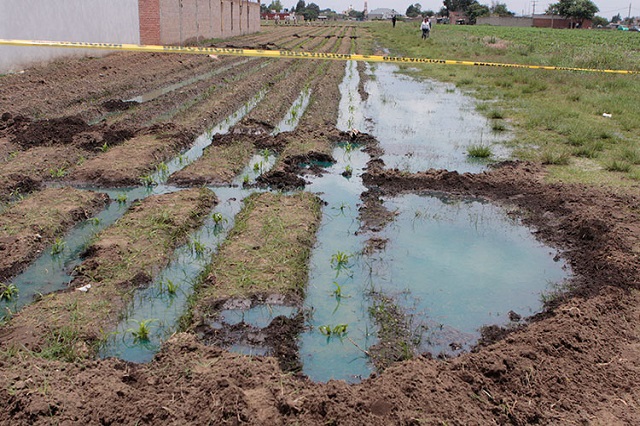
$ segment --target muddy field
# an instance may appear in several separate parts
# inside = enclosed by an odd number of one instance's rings
[[[544,165],[516,161],[502,162],[477,175],[430,169],[415,174],[385,167],[379,142],[366,133],[338,129],[339,85],[346,73],[345,63],[117,52],[106,57],[63,60],[0,78],[0,277],[4,317],[0,330],[0,424],[8,424],[517,424],[640,424],[640,292],[640,198],[637,186],[623,190],[544,182]],[[455,197],[477,197],[505,207],[534,231],[536,238],[557,250],[574,274],[563,290],[546,299],[545,311],[503,327],[487,326],[475,348],[454,357],[396,350],[405,337],[402,326],[380,328],[379,343],[363,351],[378,370],[356,385],[337,380],[319,384],[302,375],[296,336],[308,326],[303,314],[277,317],[266,327],[221,324],[221,310],[267,304],[300,307],[304,301],[309,259],[322,218],[323,195],[303,191],[309,180],[326,172],[336,146],[346,143],[361,147],[370,159],[361,178],[365,189],[360,196],[357,233],[367,236],[366,252],[385,250],[380,231],[395,219],[385,206],[384,197],[405,193],[443,193]],[[101,349],[130,311],[135,292],[150,287],[184,244],[206,260],[173,330],[151,361],[139,364],[101,355]],[[265,27],[263,32],[217,44],[255,48],[365,53],[375,45],[364,28],[355,26]],[[68,232],[81,223],[101,224],[98,215],[108,205],[120,215],[82,244],[61,288],[36,288],[31,298],[16,280],[43,254],[63,250]],[[190,236],[205,223],[227,233],[213,253]],[[226,349],[236,343],[262,345],[267,356],[248,356]],[[233,218],[218,216],[213,208],[236,203],[242,208]],[[359,95],[366,100],[365,67],[358,63]],[[252,193],[243,200],[223,197],[224,188]],[[146,341],[141,320],[133,341]],[[294,128],[283,132],[279,127],[287,115]],[[186,155],[202,140],[201,156]],[[211,129],[225,125],[227,132],[212,136]],[[166,279],[162,288],[170,295],[172,282]],[[393,319],[404,325],[401,310]]]

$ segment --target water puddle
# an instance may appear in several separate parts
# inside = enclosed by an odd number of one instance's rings
[[[535,240],[530,230],[499,207],[477,200],[451,198],[445,195],[428,195],[407,194],[385,200],[385,207],[398,213],[395,221],[378,235],[388,240],[385,250],[366,259],[371,267],[373,289],[395,298],[405,311],[416,314],[426,333],[420,347],[421,351],[437,355],[443,353],[450,354],[453,348],[469,349],[480,336],[477,328],[486,324],[506,325],[514,318],[530,316],[542,310],[543,294],[569,277],[563,262],[558,262],[555,251]]]
[[[489,146],[494,154],[493,159],[506,159],[509,153],[499,142],[507,140],[506,132],[493,132],[487,119],[475,111],[475,100],[464,95],[452,85],[434,81],[418,81],[398,73],[398,66],[391,64],[379,64],[371,68],[374,77],[368,81],[365,86],[370,95],[365,105],[365,113],[369,119],[365,130],[377,138],[385,152],[382,158],[388,168],[395,168],[413,173],[431,168],[453,171],[478,173],[486,169],[487,162],[467,157],[467,148],[472,145]]]
[[[340,160],[329,169],[329,173],[308,186],[308,190],[315,192],[326,202],[323,219],[312,255],[305,307],[312,312],[309,322],[311,329],[300,336],[300,352],[304,373],[317,382],[339,378],[354,383],[370,375],[373,367],[365,352],[378,342],[376,332],[380,327],[371,317],[372,309],[382,295],[403,313],[417,353],[453,355],[470,348],[479,338],[479,328],[484,325],[507,325],[513,318],[530,316],[542,310],[543,294],[569,277],[563,263],[555,261],[555,251],[537,242],[529,229],[510,217],[503,209],[481,201],[452,199],[442,195],[422,195],[410,194],[384,200],[386,208],[397,213],[395,221],[375,236],[387,241],[384,249],[369,255],[363,255],[367,235],[357,235],[359,194],[364,190],[359,177],[368,157],[359,151],[350,154],[348,162]],[[352,179],[345,179],[340,172],[348,164],[352,165],[354,172]],[[343,325],[347,326],[345,333],[326,333]],[[338,149],[334,154],[338,160],[346,155]]]

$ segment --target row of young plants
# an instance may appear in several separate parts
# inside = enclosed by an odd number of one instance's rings
[[[2,343],[4,349],[11,347],[23,347],[34,355],[49,358],[62,358],[68,361],[95,356],[100,345],[114,328],[121,316],[126,314],[126,308],[136,288],[147,285],[166,266],[177,247],[185,242],[192,231],[201,225],[216,202],[215,194],[207,189],[191,189],[158,196],[151,196],[133,205],[116,224],[99,233],[85,252],[85,259],[76,270],[68,291],[50,294],[26,307],[7,322],[4,328],[5,338]]]
[[[263,137],[272,137],[267,135],[259,135],[265,127],[274,129],[296,97],[307,82],[311,71],[320,64],[316,62],[282,60],[288,65],[280,74],[272,75],[266,94],[256,107],[250,111],[228,135],[214,137],[213,143],[205,149],[202,157],[197,161],[171,176],[169,182],[182,185],[193,184],[229,184],[249,161],[256,150],[255,143]],[[313,46],[320,50],[324,50],[328,44],[326,38],[317,38]]]
[[[8,207],[0,215],[0,239],[4,254],[0,260],[0,283],[5,286],[5,290],[10,289],[9,280],[14,276],[19,273],[41,253],[48,246],[52,246],[52,250],[56,250],[56,244],[71,227],[83,220],[87,219],[105,206],[108,197],[104,194],[67,188],[48,188],[44,190],[23,198]],[[0,298],[10,301],[17,296],[18,289],[4,293]]]

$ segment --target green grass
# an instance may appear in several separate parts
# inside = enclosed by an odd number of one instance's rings
[[[418,78],[432,79],[455,84],[458,88],[479,100],[478,111],[493,120],[491,126],[496,131],[510,130],[514,133],[509,143],[519,158],[553,164],[556,168],[549,178],[586,183],[605,183],[609,185],[630,185],[640,172],[638,147],[640,143],[640,76],[609,73],[431,64],[399,66],[407,73]],[[610,31],[562,30],[481,26],[436,25],[429,40],[421,40],[416,25],[402,21],[393,31],[385,24],[367,23],[379,44],[388,47],[392,55],[398,56],[513,64],[640,71],[640,52],[637,34]],[[576,166],[576,160],[587,159],[595,162],[588,167],[598,169],[596,174]],[[602,113],[612,114],[610,118]]]
[[[467,152],[468,156],[476,158],[488,158],[492,156],[492,152],[490,147],[485,145],[474,144],[467,147]]]

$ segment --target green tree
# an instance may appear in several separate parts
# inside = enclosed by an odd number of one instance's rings
[[[600,26],[604,27],[608,25],[610,23],[609,22],[606,18],[599,16],[594,16],[594,17],[592,20],[593,26],[596,27]]]
[[[478,2],[475,0],[444,0],[443,3],[444,7],[449,11],[457,11],[466,12],[472,4]]]
[[[317,19],[320,14],[320,9],[318,5],[314,3],[309,3],[304,9],[301,13],[304,17],[306,22],[307,21],[312,21]]]
[[[418,3],[411,5],[406,9],[405,15],[408,17],[416,17],[421,14],[421,10],[422,6]]]
[[[498,16],[503,17],[513,16],[516,14],[513,12],[509,11],[507,5],[504,3],[493,2],[491,7],[490,8],[491,13]]]
[[[282,4],[280,0],[273,0],[269,6],[269,10],[272,10],[276,12],[280,12],[283,8]]]
[[[621,21],[621,16],[618,12],[618,14],[612,17],[611,22],[613,23],[617,23]]]
[[[594,3],[589,0],[561,0],[557,3],[551,4],[547,10],[557,11],[560,16],[574,20],[579,23],[582,24],[584,20],[592,19],[599,10],[599,9]]]
[[[304,0],[299,0],[294,10],[295,10],[296,13],[302,13],[306,7],[306,4]]]
[[[473,2],[465,12],[469,19],[469,24],[475,24],[478,17],[485,16],[490,16],[490,10],[488,6],[479,4],[478,2]]]

